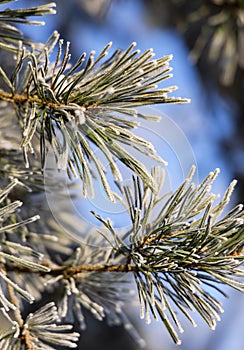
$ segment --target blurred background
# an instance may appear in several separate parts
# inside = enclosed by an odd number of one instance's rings
[[[73,62],[77,59],[83,51],[95,50],[98,54],[109,41],[114,42],[110,53],[118,48],[125,49],[133,42],[137,41],[137,48],[143,51],[149,48],[153,48],[157,57],[170,54],[174,56],[172,63],[174,77],[163,84],[176,85],[180,88],[174,95],[192,99],[188,105],[164,105],[147,109],[145,113],[153,113],[162,117],[160,123],[156,125],[144,123],[140,134],[155,144],[157,151],[169,164],[166,170],[168,187],[173,190],[184,180],[192,164],[196,164],[198,170],[194,181],[200,181],[211,171],[218,167],[222,169],[213,191],[223,194],[230,181],[235,178],[239,181],[231,205],[243,201],[244,183],[244,121],[243,117],[244,105],[243,91],[244,45],[244,0],[199,0],[193,1],[171,0],[57,0],[57,16],[46,17],[46,26],[42,28],[32,28],[26,34],[39,41],[45,41],[54,29],[58,29],[63,39],[71,41],[71,50]],[[182,335],[182,346],[175,346],[169,337],[162,324],[155,322],[148,326],[139,320],[139,312],[135,307],[130,316],[147,343],[147,350],[172,350],[181,348],[183,350],[244,350],[243,330],[244,318],[244,296],[225,287],[226,292],[231,298],[223,300],[224,313],[221,321],[213,333],[196,314],[197,330],[182,320],[185,331]],[[119,327],[109,328],[105,324],[94,321],[88,314],[88,326],[81,339],[80,348],[86,350],[100,349],[137,350],[137,346],[126,332]],[[80,211],[84,210],[84,216],[87,221],[93,220],[87,214],[88,209],[103,210],[102,198],[86,203],[80,202],[77,206]],[[106,217],[111,209],[116,226],[121,226],[122,212],[106,207]],[[28,7],[45,1],[27,1],[19,2]]]

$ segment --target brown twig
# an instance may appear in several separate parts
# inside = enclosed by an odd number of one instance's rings
[[[63,274],[64,277],[67,278],[72,277],[80,273],[85,272],[133,272],[137,271],[137,267],[133,265],[129,264],[113,265],[84,265],[70,266],[66,266],[56,267],[50,268],[50,270],[46,272],[32,269],[25,266],[11,264],[13,265],[6,266],[8,271],[12,271],[24,273],[30,273],[43,275],[56,276]],[[48,264],[44,264],[44,265],[48,267]]]
[[[6,283],[9,296],[9,298],[12,304],[16,307],[14,311],[13,310],[15,318],[15,319],[19,326],[20,327],[22,327],[24,322],[23,321],[20,311],[18,307],[18,301],[15,294],[14,289],[9,283]],[[7,275],[6,271],[2,270],[2,272],[3,272]]]

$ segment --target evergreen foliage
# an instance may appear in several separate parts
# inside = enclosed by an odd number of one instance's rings
[[[238,73],[244,68],[243,41],[244,13],[244,4],[243,0],[198,0],[191,4],[183,0],[173,0],[173,3],[178,7],[179,17],[184,16],[178,24],[181,29],[187,33],[194,29],[195,43],[191,51],[191,59],[196,62],[202,58],[204,52],[207,53],[203,56],[211,63],[218,63],[218,74],[220,83],[226,86],[232,86]]]
[[[180,343],[179,334],[183,330],[176,312],[180,311],[194,326],[192,312],[196,310],[213,330],[223,311],[218,298],[210,294],[210,290],[224,294],[220,287],[224,284],[240,291],[244,291],[242,262],[243,258],[244,215],[243,206],[239,205],[223,215],[223,211],[229,201],[236,181],[232,182],[221,200],[210,190],[219,170],[210,173],[200,185],[192,183],[193,167],[184,183],[171,195],[161,195],[161,189],[164,179],[163,170],[160,166],[152,168],[151,173],[129,151],[135,149],[160,163],[165,163],[156,153],[151,143],[137,136],[132,130],[139,126],[138,118],[155,119],[138,113],[136,107],[161,103],[183,103],[189,100],[168,96],[176,87],[160,88],[156,85],[170,77],[169,55],[155,60],[151,49],[141,53],[135,49],[134,43],[126,50],[117,50],[106,60],[111,42],[97,56],[92,51],[88,57],[83,53],[75,64],[70,64],[69,43],[64,44],[55,31],[45,44],[36,44],[25,38],[15,26],[16,23],[35,24],[43,23],[29,20],[28,16],[40,16],[54,13],[55,3],[29,9],[13,10],[0,8],[0,48],[9,51],[15,60],[15,69],[10,73],[0,66],[0,75],[4,88],[0,89],[0,174],[1,178],[0,203],[0,291],[1,313],[6,322],[0,333],[0,349],[54,349],[61,345],[66,348],[75,348],[80,334],[71,330],[74,320],[79,320],[80,332],[85,329],[83,309],[88,309],[98,321],[106,319],[110,325],[123,324],[139,344],[143,346],[143,341],[129,321],[124,310],[131,297],[131,281],[127,275],[133,276],[140,306],[140,316],[150,323],[152,318],[161,320],[176,343]],[[57,170],[65,171],[70,179],[80,178],[83,185],[83,196],[93,196],[93,178],[98,176],[110,201],[120,200],[124,205],[132,222],[125,232],[114,228],[110,220],[93,213],[102,224],[101,229],[88,232],[83,242],[66,235],[59,226],[51,226],[42,212],[26,218],[25,200],[35,194],[43,195],[45,191],[44,174],[49,151],[54,154]],[[104,166],[93,150],[100,149],[108,161],[118,192],[111,189]],[[131,185],[124,185],[117,160],[134,172]],[[55,62],[49,62],[52,50],[57,52]],[[0,6],[12,1],[0,0]]]

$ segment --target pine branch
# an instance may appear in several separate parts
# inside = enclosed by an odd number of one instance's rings
[[[149,187],[142,184],[138,178],[134,178],[133,187],[119,187],[131,218],[131,229],[122,235],[113,228],[109,220],[105,220],[93,213],[105,226],[105,231],[100,230],[100,239],[93,234],[88,237],[86,243],[76,250],[73,256],[61,265],[49,265],[49,271],[34,271],[31,267],[18,265],[6,266],[9,271],[45,276],[45,283],[50,286],[58,285],[63,291],[60,313],[64,316],[70,308],[74,310],[80,309],[79,303],[90,310],[100,320],[110,313],[116,321],[122,312],[117,313],[115,305],[121,298],[121,283],[125,282],[123,276],[132,273],[136,282],[141,308],[141,317],[146,317],[147,324],[151,322],[150,314],[156,319],[160,318],[176,343],[181,343],[174,326],[180,333],[183,329],[173,308],[175,306],[195,325],[190,313],[195,309],[213,330],[222,310],[220,302],[207,290],[212,288],[224,294],[218,285],[225,284],[244,293],[244,284],[238,279],[244,276],[244,271],[240,267],[243,262],[244,210],[240,204],[220,219],[218,219],[229,200],[236,182],[232,182],[222,199],[214,207],[213,202],[219,197],[210,193],[211,186],[219,171],[212,172],[198,187],[191,183],[194,168],[185,182],[168,198],[159,196],[160,185],[156,193],[151,191]],[[160,169],[156,168],[151,172],[159,184],[163,177]],[[82,327],[84,327],[84,318],[79,310]],[[151,217],[156,208],[159,212],[156,216]],[[74,306],[66,306],[69,302]],[[129,295],[128,290],[124,295]],[[107,240],[109,247],[105,245]]]
[[[244,65],[243,54],[243,0],[213,0],[207,1],[203,0],[195,6],[190,7],[187,1],[175,2],[176,6],[179,6],[178,11],[181,14],[186,11],[184,21],[181,21],[180,28],[187,32],[194,24],[194,31],[198,33],[194,46],[191,51],[191,59],[196,62],[202,57],[204,52],[206,52],[206,58],[211,63],[215,62],[218,63],[219,75],[219,80],[223,85],[228,86],[232,85],[239,71],[243,69]]]
[[[29,39],[24,37],[22,33],[15,25],[19,23],[23,24],[36,25],[45,25],[45,22],[41,21],[35,21],[27,19],[33,16],[42,16],[48,14],[56,14],[55,8],[56,4],[54,3],[51,3],[43,5],[22,9],[14,9],[6,8],[0,12],[0,48],[13,52],[17,52],[19,45],[20,40],[25,45],[32,46],[34,43]],[[15,0],[0,0],[0,6],[6,3],[12,2]],[[35,43],[35,47],[39,49],[42,49],[42,44]]]
[[[206,290],[204,286],[220,291],[218,284],[225,284],[244,293],[244,283],[237,280],[244,276],[244,271],[239,267],[243,262],[244,213],[242,205],[237,206],[221,219],[218,218],[229,201],[235,182],[230,185],[221,201],[214,207],[213,203],[217,197],[210,193],[212,183],[218,173],[218,169],[206,178],[201,185],[195,186],[190,183],[193,171],[179,189],[161,204],[161,200],[156,193],[150,193],[149,188],[141,185],[138,179],[134,179],[134,191],[127,186],[120,188],[127,203],[127,207],[131,217],[132,225],[131,229],[122,237],[113,229],[109,220],[105,220],[95,214],[108,230],[104,236],[117,253],[125,256],[127,263],[133,266],[133,274],[136,282],[141,308],[141,318],[146,317],[147,324],[151,322],[150,313],[156,320],[160,317],[176,344],[181,342],[174,327],[175,325],[179,333],[183,331],[172,305],[176,306],[190,321],[194,325],[196,325],[190,314],[194,309],[199,313],[210,327],[214,329],[222,309],[220,302]],[[150,216],[156,206],[160,207],[159,213],[156,218],[151,221]],[[161,175],[156,168],[152,173],[157,179],[161,179]]]
[[[24,164],[24,160],[22,151],[18,149],[6,150],[7,149],[1,150],[0,148],[0,176],[8,181],[12,179],[18,179],[18,184],[22,187],[23,191],[28,193],[38,191],[44,191],[44,181],[43,174],[40,169],[36,166],[32,165],[27,169]]]
[[[53,12],[54,3],[22,10],[5,10],[0,13],[0,26],[3,30],[0,45],[16,54],[16,66],[10,75],[0,67],[0,75],[6,89],[0,90],[0,138],[10,127],[14,116],[19,129],[23,158],[20,158],[18,139],[11,135],[1,140],[0,161],[0,174],[11,182],[0,191],[0,302],[3,306],[1,310],[9,325],[0,335],[0,346],[4,349],[53,349],[57,346],[76,347],[78,333],[70,332],[71,326],[62,324],[71,312],[79,321],[81,329],[85,328],[83,308],[87,309],[99,320],[107,319],[108,323],[114,325],[123,324],[141,346],[143,341],[133,328],[124,311],[124,307],[131,298],[131,290],[127,276],[133,276],[137,288],[141,317],[150,323],[152,317],[161,320],[176,343],[180,343],[178,333],[183,331],[175,310],[181,311],[191,323],[195,325],[191,312],[196,310],[213,330],[222,310],[219,299],[209,293],[212,289],[226,295],[220,288],[224,284],[243,292],[243,259],[244,213],[242,204],[222,215],[235,185],[233,181],[222,198],[214,207],[217,196],[209,192],[219,170],[212,173],[198,186],[191,184],[194,168],[183,184],[171,195],[161,197],[162,169],[154,168],[151,173],[130,153],[133,148],[159,162],[165,163],[156,153],[152,144],[136,136],[131,130],[139,126],[137,118],[155,119],[138,113],[135,108],[139,106],[163,103],[181,103],[189,100],[167,96],[176,88],[156,86],[171,76],[169,64],[171,56],[155,59],[151,49],[141,53],[135,49],[135,42],[126,50],[117,50],[106,60],[111,42],[97,56],[92,51],[88,57],[83,53],[76,63],[70,64],[69,41],[66,46],[55,31],[44,46],[33,45],[28,41],[29,48],[22,47],[25,41],[16,28],[8,23],[33,23],[27,17]],[[125,205],[131,220],[131,227],[125,233],[115,229],[109,220],[94,214],[103,225],[101,229],[89,233],[82,244],[74,243],[71,238],[65,240],[56,225],[50,233],[46,231],[46,217],[38,222],[36,233],[28,229],[28,224],[34,224],[40,216],[23,219],[19,212],[22,202],[18,200],[10,201],[11,191],[18,185],[22,190],[31,192],[34,188],[39,191],[43,189],[43,175],[50,152],[54,155],[58,169],[67,171],[70,177],[80,177],[83,182],[83,196],[93,195],[93,174],[98,175],[109,198],[114,201],[114,194],[107,180],[104,164],[96,155],[96,148],[103,152],[121,193],[121,200]],[[121,177],[117,159],[135,173],[132,186],[121,186]],[[24,302],[33,303],[31,312],[24,318],[25,304],[21,302],[22,295]],[[50,53],[58,45],[56,61],[50,64]],[[52,302],[43,305],[43,291],[51,297]],[[42,306],[39,310],[33,302],[38,300]],[[33,154],[37,158],[32,164]],[[0,5],[9,1],[0,1]]]
[[[10,318],[6,312],[2,313],[9,322],[10,326],[2,332],[1,330],[0,341],[1,349],[11,349],[20,350],[24,348],[28,350],[37,349],[55,350],[57,346],[63,346],[67,348],[75,348],[80,335],[75,332],[68,332],[72,329],[72,325],[64,325],[58,324],[60,320],[55,304],[51,302],[45,305],[33,313],[30,313],[27,317],[23,325],[18,325],[16,321]],[[47,345],[51,343],[54,347]]]
[[[21,145],[24,151],[25,165],[29,167],[28,153],[34,152],[33,140],[35,136],[39,138],[42,163],[42,169],[45,168],[47,152],[52,149],[59,169],[66,170],[75,177],[79,176],[83,182],[83,196],[93,195],[92,178],[92,163],[102,183],[108,197],[113,201],[114,195],[107,180],[105,167],[93,151],[100,148],[108,162],[111,172],[116,180],[121,180],[121,174],[116,163],[116,159],[123,163],[138,175],[154,189],[154,181],[143,164],[140,162],[125,149],[124,144],[129,146],[159,162],[165,163],[156,153],[152,144],[133,134],[130,130],[140,125],[134,119],[138,117],[151,118],[137,113],[134,108],[143,105],[162,103],[181,103],[189,100],[167,96],[175,87],[157,89],[156,83],[160,82],[170,77],[169,56],[153,59],[154,54],[151,49],[139,55],[139,50],[134,50],[134,43],[125,51],[117,51],[106,61],[102,61],[111,45],[109,42],[95,60],[94,51],[89,56],[86,62],[84,53],[73,66],[69,67],[70,56],[69,51],[69,43],[67,43],[62,57],[63,41],[59,40],[59,48],[56,61],[52,67],[49,62],[48,57],[58,39],[56,31],[47,42],[43,51],[37,54],[31,53],[23,49],[19,50],[16,66],[11,78],[1,69],[0,74],[11,92],[0,91],[0,100],[13,104],[17,110],[19,120],[23,136]]]
[[[20,230],[20,228],[39,219],[38,215],[25,220],[17,221],[15,213],[22,204],[20,201],[10,202],[6,199],[12,189],[18,184],[18,180],[13,180],[9,185],[2,190],[0,190],[0,220],[1,224],[0,229],[0,263],[1,261],[0,272],[1,285],[0,288],[0,302],[7,312],[10,309],[15,309],[16,305],[9,301],[5,296],[2,287],[5,283],[7,287],[11,287],[23,297],[32,303],[34,301],[34,297],[27,291],[14,282],[8,274],[7,267],[13,263],[29,269],[43,271],[48,271],[49,269],[41,264],[40,261],[44,256],[30,247],[20,243],[10,240],[15,236],[13,232]]]

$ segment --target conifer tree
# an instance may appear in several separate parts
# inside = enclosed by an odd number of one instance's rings
[[[83,310],[87,309],[97,319],[113,325],[123,324],[141,346],[143,341],[131,324],[124,310],[131,297],[131,287],[135,283],[140,317],[150,323],[151,319],[160,320],[176,344],[180,343],[179,333],[183,331],[177,314],[182,313],[194,327],[193,311],[197,311],[213,330],[223,310],[215,291],[223,295],[222,285],[228,285],[240,292],[244,292],[242,261],[243,263],[244,212],[241,204],[223,213],[237,181],[232,182],[220,201],[210,189],[220,169],[211,172],[201,184],[194,184],[192,180],[195,168],[189,169],[189,176],[174,193],[167,195],[161,193],[164,161],[159,157],[150,142],[139,137],[133,131],[139,124],[140,119],[150,117],[139,113],[137,108],[141,106],[169,103],[186,103],[188,99],[170,96],[175,88],[166,84],[170,78],[170,56],[155,59],[151,49],[141,53],[133,42],[127,50],[117,50],[111,54],[111,43],[107,44],[99,55],[92,51],[87,57],[84,52],[75,63],[70,63],[69,42],[65,43],[55,31],[45,43],[32,42],[19,31],[17,24],[35,25],[43,23],[29,18],[55,13],[55,3],[22,9],[11,9],[11,0],[0,0],[0,48],[15,62],[11,73],[2,65],[0,69],[0,171],[1,177],[0,200],[0,292],[1,316],[5,320],[0,332],[0,349],[40,349],[75,348],[85,327]],[[68,187],[75,186],[75,179],[79,178],[82,184],[82,191],[78,196],[89,197],[94,195],[93,186],[96,177],[100,182],[109,201],[122,201],[130,218],[130,226],[122,232],[114,227],[110,219],[93,212],[94,217],[102,224],[101,229],[86,231],[86,227],[79,227],[82,239],[64,231],[55,221],[50,211],[40,206],[45,194],[54,191],[62,194],[62,184],[56,176],[57,172],[64,177]],[[159,163],[149,171],[133,154],[134,149]],[[119,165],[127,167],[133,172],[131,184],[124,184]],[[95,149],[99,149],[107,160],[114,181],[109,180],[103,162],[96,154]],[[79,330],[73,330],[72,323],[79,322]],[[157,88],[159,82],[164,82],[167,87]],[[57,57],[52,61],[54,51]]]

